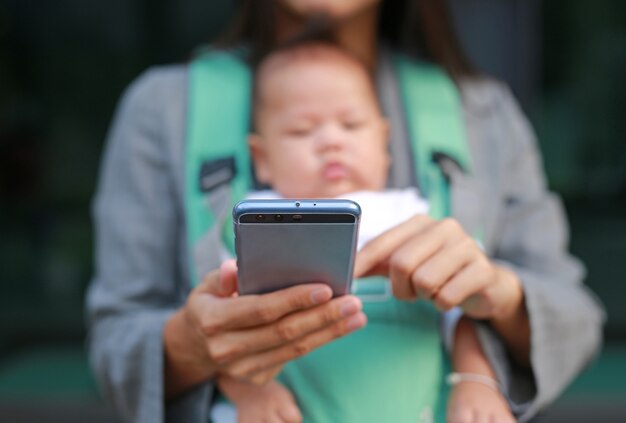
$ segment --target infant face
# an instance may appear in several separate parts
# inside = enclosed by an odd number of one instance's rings
[[[258,179],[269,184],[285,198],[315,198],[334,197],[358,190],[379,190],[385,187],[389,162],[387,148],[387,125],[379,110],[372,84],[364,68],[355,61],[330,47],[318,47],[329,51],[302,53],[300,57],[269,59],[269,63],[261,68],[258,76],[256,124],[258,134],[251,136],[250,143]]]

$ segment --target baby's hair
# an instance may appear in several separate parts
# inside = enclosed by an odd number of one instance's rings
[[[265,66],[274,59],[281,57],[290,60],[299,60],[303,58],[309,59],[319,53],[326,54],[330,52],[346,59],[361,68],[366,76],[374,92],[374,79],[365,62],[350,52],[342,48],[337,41],[331,23],[321,15],[319,19],[312,19],[306,29],[277,47],[258,60],[253,66],[254,74],[253,78],[252,101],[253,112],[252,125],[252,130],[256,130],[256,115],[259,105],[260,93],[259,84]]]

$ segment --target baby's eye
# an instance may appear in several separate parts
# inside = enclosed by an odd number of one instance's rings
[[[314,131],[316,126],[314,122],[304,121],[300,121],[296,120],[286,127],[286,132],[288,136],[295,137],[305,137],[310,135]]]
[[[347,120],[343,122],[343,125],[344,129],[352,131],[353,130],[357,130],[364,126],[365,122],[364,120],[358,119],[350,119],[352,120]]]
[[[288,129],[287,132],[288,135],[294,137],[305,137],[309,135],[314,130],[313,126],[309,125],[302,125],[300,126],[294,126]]]

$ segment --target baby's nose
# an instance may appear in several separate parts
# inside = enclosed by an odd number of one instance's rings
[[[317,139],[317,143],[318,147],[322,150],[329,149],[335,149],[342,148],[345,144],[346,140],[345,135],[341,129],[340,125],[334,124],[325,125],[319,133]]]

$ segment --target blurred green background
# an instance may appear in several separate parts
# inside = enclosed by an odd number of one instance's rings
[[[118,420],[98,395],[85,358],[83,296],[92,268],[92,233],[89,211],[105,135],[116,103],[125,86],[149,66],[184,61],[194,47],[218,35],[233,6],[229,0],[0,0],[0,422],[101,422]],[[450,0],[464,45],[479,68],[508,82],[533,122],[538,133],[551,188],[563,196],[571,222],[573,252],[584,260],[590,270],[587,282],[608,308],[605,349],[599,360],[579,378],[560,400],[539,421],[626,421],[626,131],[626,3],[622,0]]]

